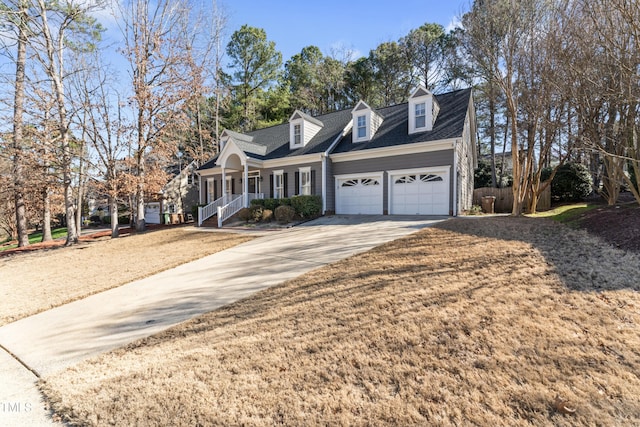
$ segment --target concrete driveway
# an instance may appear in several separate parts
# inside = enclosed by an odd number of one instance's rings
[[[246,297],[258,291],[296,277],[316,268],[368,250],[383,243],[396,239],[446,219],[441,217],[339,216],[324,217],[290,229],[268,233],[249,242],[163,272],[15,322],[0,328],[3,367],[0,371],[0,383],[4,385],[0,395],[0,402],[27,401],[37,410],[30,415],[36,418],[23,425],[35,425],[45,419],[40,402],[31,401],[37,396],[25,389],[30,385],[32,389],[37,376],[43,377],[74,365],[83,360],[161,331],[181,322]],[[14,416],[18,425],[25,412],[17,414],[0,412],[0,425],[5,416]],[[6,354],[7,350],[15,356],[14,360]],[[12,381],[16,384],[5,389]]]

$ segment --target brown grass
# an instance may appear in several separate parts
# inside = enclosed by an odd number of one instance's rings
[[[176,227],[127,236],[116,239],[105,238],[95,241],[84,241],[73,247],[60,247],[0,257],[0,276],[2,284],[0,288],[0,325],[5,324],[72,301],[136,280],[239,244],[252,238],[236,234],[197,231],[191,227]]]
[[[640,424],[640,296],[640,257],[611,248],[596,239],[545,219],[486,218],[453,220],[310,273],[131,345],[47,378],[41,387],[58,413],[75,423],[97,425],[447,425],[602,425],[631,426]]]

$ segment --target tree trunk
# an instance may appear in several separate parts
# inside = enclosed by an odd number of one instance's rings
[[[43,214],[42,237],[42,242],[50,241],[52,240],[51,225],[51,214],[50,191],[47,185],[44,189],[42,194],[43,198]]]
[[[27,1],[21,1],[19,7],[18,39],[17,44],[16,77],[14,99],[13,132],[13,171],[14,199],[17,229],[18,245],[20,247],[28,246],[29,244],[25,202],[24,197],[24,190],[25,180],[23,166],[23,116],[24,112],[25,80],[26,49],[27,41],[27,23],[28,19],[27,10]]]
[[[492,187],[498,187],[497,182],[496,170],[495,151],[496,141],[495,118],[495,110],[496,108],[494,96],[494,90],[492,80],[489,83],[489,104],[490,124],[489,135],[490,133],[491,167],[491,171]]]
[[[75,217],[76,229],[78,230],[78,234],[81,234],[82,226],[82,216],[83,214],[82,209],[84,197],[85,181],[85,171],[86,165],[84,160],[85,150],[85,144],[84,146],[85,137],[84,130],[83,135],[80,144],[82,144],[79,159],[79,166],[78,185],[76,205],[76,213]],[[83,126],[83,130],[87,127]]]
[[[111,220],[111,237],[114,238],[120,237],[119,236],[118,209],[117,201],[115,197],[109,197],[109,208]]]
[[[517,121],[517,108],[513,99],[511,91],[506,93],[508,111],[509,111],[511,126],[511,145],[513,169],[513,178],[512,191],[513,195],[512,216],[518,216],[522,214],[521,188],[522,180],[522,167],[518,142]]]
[[[136,218],[135,229],[139,232],[144,231],[146,227],[145,220],[144,202],[145,176],[145,156],[144,151],[146,146],[144,140],[143,133],[145,128],[144,117],[144,112],[143,108],[140,108],[138,114],[138,151],[136,155],[137,176],[138,178],[136,186]]]

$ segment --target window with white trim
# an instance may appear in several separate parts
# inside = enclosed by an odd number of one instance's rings
[[[278,170],[280,171],[274,171],[274,176],[273,174],[274,182],[273,180],[274,189],[273,193],[275,199],[279,199],[284,197],[284,175],[283,170]]]
[[[299,168],[299,195],[311,195],[311,171],[310,167]]]
[[[295,123],[293,132],[294,136],[294,145],[298,145],[301,144],[302,140],[301,131],[301,126],[300,124],[296,124]]]
[[[357,117],[357,135],[358,139],[362,138],[366,138],[367,134],[366,123],[366,115],[362,115]]]
[[[426,104],[427,103],[423,102],[415,105],[415,128],[418,129],[426,127]]]
[[[207,204],[212,202],[216,199],[214,199],[215,195],[214,196],[215,186],[214,188],[215,183],[213,178],[207,178],[206,180],[207,184],[207,188],[206,201]]]

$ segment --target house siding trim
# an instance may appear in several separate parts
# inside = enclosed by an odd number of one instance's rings
[[[351,152],[331,154],[331,160],[335,163],[366,159],[383,158],[394,156],[425,153],[452,149],[457,140],[456,138],[449,139],[397,146],[386,147],[374,149],[362,150]]]
[[[322,159],[322,153],[313,153],[315,154],[310,154],[277,159],[267,160],[262,161],[259,167],[264,169],[282,167],[289,166],[304,165],[309,163],[320,162]]]

